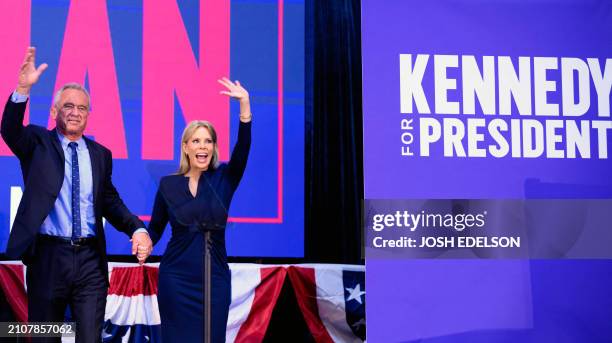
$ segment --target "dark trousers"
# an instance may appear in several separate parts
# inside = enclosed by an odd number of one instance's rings
[[[76,342],[100,342],[106,302],[107,288],[104,276],[100,267],[100,256],[93,244],[81,246],[74,246],[66,242],[60,242],[38,239],[35,255],[27,268],[26,277],[28,300],[28,322],[63,322],[66,307],[70,306],[73,319],[76,323]],[[33,342],[61,342],[60,338],[33,339]]]

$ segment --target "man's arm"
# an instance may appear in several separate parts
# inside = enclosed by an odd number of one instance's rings
[[[11,95],[5,106],[0,127],[0,132],[4,141],[14,154],[19,158],[28,155],[33,149],[35,142],[35,138],[27,128],[23,126],[23,122],[27,101],[27,97],[25,102],[14,102]]]
[[[150,254],[152,250],[152,243],[148,233],[143,222],[130,212],[123,202],[112,181],[112,156],[110,152],[104,154],[106,169],[103,182],[103,194],[102,215],[116,228],[131,237],[132,247],[132,254],[137,256],[140,264],[143,264],[146,259]]]
[[[15,155],[20,158],[30,153],[35,143],[35,138],[23,125],[23,121],[28,97],[32,86],[37,82],[41,74],[47,68],[47,64],[41,64],[37,69],[35,65],[35,47],[29,47],[26,51],[23,62],[20,68],[17,88],[5,106],[0,129],[1,134],[4,140]]]

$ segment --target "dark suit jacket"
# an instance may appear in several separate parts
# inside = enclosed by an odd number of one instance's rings
[[[64,176],[65,157],[56,131],[33,125],[23,126],[23,120],[27,102],[15,103],[9,98],[3,113],[1,125],[1,135],[11,150],[18,158],[20,162],[25,186],[9,239],[6,253],[9,258],[22,259],[26,265],[34,255],[36,250],[36,237],[43,222],[52,209],[60,191]],[[102,220],[103,216],[115,227],[131,236],[137,228],[145,228],[144,224],[126,208],[111,180],[112,168],[112,156],[110,150],[92,140],[85,138],[91,159],[93,187],[94,211],[96,223],[97,248],[101,256],[101,267],[107,278],[106,244]]]

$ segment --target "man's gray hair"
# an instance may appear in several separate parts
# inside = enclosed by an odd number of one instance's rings
[[[85,95],[86,95],[88,104],[87,105],[89,109],[91,103],[90,100],[90,95],[88,91],[81,85],[79,83],[71,82],[72,83],[67,83],[62,86],[56,93],[54,97],[53,105],[57,107],[61,98],[62,93],[66,90],[69,89],[73,89],[82,91]]]

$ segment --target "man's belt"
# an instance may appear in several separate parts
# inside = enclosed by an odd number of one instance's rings
[[[85,237],[73,239],[69,237],[56,236],[43,234],[38,234],[38,240],[43,242],[47,242],[60,243],[69,244],[73,246],[82,246],[95,245],[97,240],[96,241],[96,237]]]

